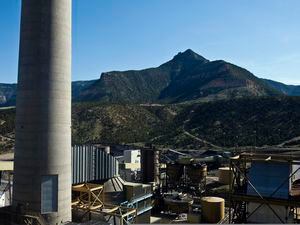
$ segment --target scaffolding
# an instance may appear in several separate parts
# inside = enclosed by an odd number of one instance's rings
[[[93,215],[102,215],[105,221],[108,222],[113,219],[115,225],[118,218],[120,225],[124,225],[133,224],[134,220],[137,215],[137,211],[135,208],[131,208],[127,207],[108,204],[103,203],[103,185],[88,183],[83,184],[75,185],[72,188],[72,207],[74,211],[79,211],[83,212],[82,218],[88,215],[90,221]]]
[[[246,223],[249,218],[263,206],[266,206],[281,223],[287,223],[287,218],[283,220],[274,209],[274,206],[281,206],[285,207],[287,215],[291,212],[293,214],[294,222],[299,222],[299,214],[298,214],[300,207],[300,190],[299,186],[292,186],[289,195],[287,199],[279,198],[275,196],[278,191],[300,170],[300,156],[264,154],[241,153],[240,155],[231,158],[230,163],[230,168],[232,172],[229,195],[229,223]],[[283,179],[285,180],[277,186],[270,195],[261,194],[250,179],[248,175],[251,165],[254,161],[284,163],[288,164],[292,168],[294,164],[298,168]],[[250,213],[247,212],[247,207],[249,203],[255,203],[256,205],[255,209]],[[249,195],[247,192],[247,186],[250,186],[255,193],[255,195]]]
[[[103,191],[103,185],[92,184],[90,183],[84,183],[86,184],[74,185],[72,188],[72,196],[73,194],[72,207],[75,209],[84,209],[88,211],[96,210],[97,209],[102,208],[104,204],[103,203],[101,199],[101,194]]]

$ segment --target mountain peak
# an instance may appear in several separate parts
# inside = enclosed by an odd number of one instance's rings
[[[200,55],[196,53],[192,50],[191,49],[187,49],[187,50],[183,52],[180,52],[172,59],[176,61],[178,60],[183,61],[181,60],[188,61],[186,60],[190,61],[192,60],[193,61],[197,61],[208,62],[210,61]]]

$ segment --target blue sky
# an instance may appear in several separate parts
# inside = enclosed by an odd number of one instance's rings
[[[223,59],[246,68],[259,77],[269,78],[291,84],[300,84],[300,0],[294,0],[140,0],[73,0],[73,80],[80,80],[97,79],[103,71],[117,70],[138,69],[157,66],[170,59],[179,52],[190,48],[201,55],[211,60]],[[17,78],[20,8],[21,0],[0,0],[0,83],[15,82]]]

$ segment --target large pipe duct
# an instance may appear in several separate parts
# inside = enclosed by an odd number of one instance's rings
[[[31,212],[41,214],[49,225],[59,224],[71,220],[71,0],[22,0],[22,7],[20,41],[18,85],[16,113],[16,136],[14,174],[13,207],[19,214]]]

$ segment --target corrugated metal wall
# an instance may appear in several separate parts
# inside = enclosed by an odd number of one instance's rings
[[[103,149],[96,147],[92,145],[84,145],[80,146],[72,146],[72,183],[75,184],[83,183],[87,182],[104,180],[109,179],[113,177],[118,174],[118,162],[116,158],[111,155],[106,153]]]
[[[275,190],[277,192],[271,197],[276,198],[280,198],[287,199],[289,196],[290,180],[287,179],[291,173],[290,169],[290,165],[287,163],[272,162],[268,162],[254,161],[250,169],[248,177],[257,190],[261,195],[265,197],[269,197]],[[256,191],[251,187],[253,186],[248,185],[247,194],[252,195],[257,195]]]

